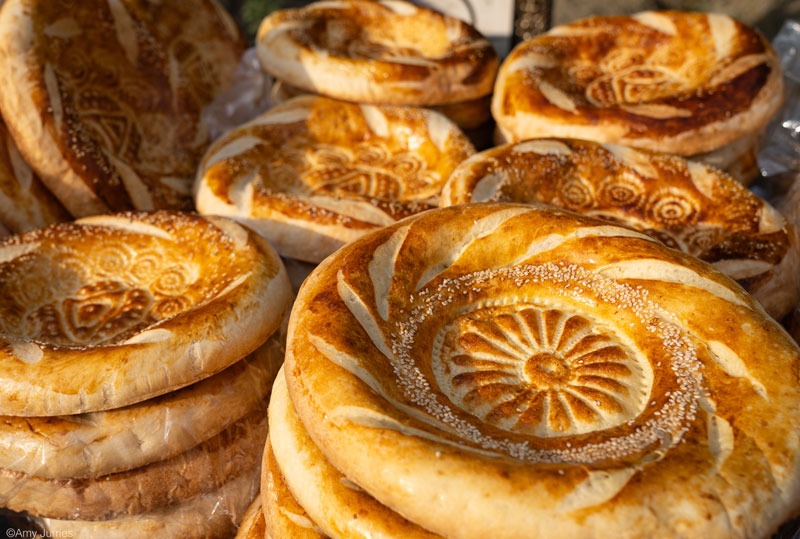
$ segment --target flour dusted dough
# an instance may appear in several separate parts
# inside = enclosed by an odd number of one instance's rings
[[[307,91],[355,102],[406,105],[434,105],[471,100],[491,94],[498,63],[497,55],[491,44],[476,29],[464,22],[403,0],[345,0],[315,2],[301,8],[274,11],[261,22],[256,39],[257,53],[263,69],[276,78]]]
[[[778,320],[786,315],[800,300],[800,257],[796,228],[774,208],[719,170],[672,155],[580,140],[578,139],[537,139],[496,147],[478,154],[463,162],[452,174],[443,190],[441,205],[445,206],[470,202],[541,202],[625,224],[655,237],[672,247],[685,251],[715,265],[721,271],[736,279]]]
[[[419,214],[354,241],[324,261],[304,284],[292,309],[284,367],[289,395],[307,432],[331,464],[380,502],[426,529],[453,538],[596,537],[598,529],[610,537],[767,537],[800,508],[800,438],[795,419],[800,412],[799,347],[739,286],[709,265],[635,231],[552,207],[491,203],[452,206]]]
[[[342,245],[372,230],[436,205],[443,185],[456,165],[474,153],[474,148],[466,137],[455,125],[440,114],[421,108],[354,104],[324,97],[300,96],[285,102],[215,141],[201,162],[195,186],[196,208],[203,214],[231,216],[247,224],[267,238],[282,256],[317,263]]]
[[[163,394],[210,376],[239,360],[263,344],[279,326],[292,298],[291,286],[279,257],[261,237],[229,219],[163,211],[148,213],[127,213],[90,217],[71,223],[64,223],[0,241],[0,415],[39,416],[66,415],[120,407]]]
[[[184,0],[177,2],[118,0],[84,0],[68,6],[44,0],[8,0],[0,14],[0,108],[23,155],[53,193],[75,217],[121,210],[191,209],[191,188],[194,171],[210,140],[207,130],[200,122],[200,111],[225,89],[245,46],[234,21],[215,0]]]
[[[499,70],[493,96],[493,115],[507,143],[545,136],[582,138],[686,155],[693,155],[715,150],[745,135],[760,131],[779,107],[783,97],[783,83],[779,58],[766,39],[754,30],[723,14],[666,11],[640,13],[628,16],[592,17],[553,28],[518,45],[504,60]]]

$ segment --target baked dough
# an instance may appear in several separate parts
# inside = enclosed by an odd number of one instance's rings
[[[683,155],[693,155],[715,150],[747,134],[760,131],[781,105],[783,93],[783,82],[779,58],[766,39],[756,31],[726,15],[672,11],[655,12],[651,11],[628,16],[598,16],[555,27],[518,45],[506,58],[499,69],[492,102],[493,115],[507,143],[538,137],[570,137],[614,143]]]
[[[24,160],[4,124],[0,119],[0,225],[12,233],[21,233],[40,228],[58,222],[72,220],[72,217],[35,174]]]
[[[219,489],[196,497],[181,503],[144,514],[100,521],[60,520],[56,519],[36,519],[51,537],[74,537],[84,539],[143,539],[164,538],[199,539],[228,539],[233,535],[247,508],[258,492],[259,467],[230,480]]]
[[[275,375],[283,360],[285,347],[283,339],[274,334],[265,344],[248,357],[217,374],[177,391],[123,408],[77,415],[52,417],[22,417],[4,416],[0,418],[0,469],[51,479],[69,479],[97,477],[137,468],[174,457],[211,438],[262,404],[268,397]]]
[[[301,96],[280,105],[215,141],[201,162],[195,186],[196,207],[202,214],[223,215],[240,220],[266,237],[282,256],[317,263],[342,245],[372,230],[436,205],[443,185],[454,168],[475,151],[470,142],[454,124],[441,115],[422,108],[360,105],[323,97]]]
[[[293,497],[277,465],[271,447],[270,439],[268,437],[263,458],[261,485],[261,497],[268,539],[323,539],[327,538]]]
[[[284,376],[280,373],[275,382],[269,408],[270,442],[272,452],[284,481],[295,499],[314,523],[327,535],[334,538],[367,539],[378,537],[413,539],[436,539],[441,537],[417,526],[378,502],[357,485],[338,472],[325,458],[309,437],[289,400]]]
[[[266,526],[262,506],[261,497],[258,495],[248,508],[237,531],[235,539],[266,539]]]
[[[307,279],[292,309],[284,368],[289,395],[308,434],[332,465],[386,506],[425,528],[450,538],[573,537],[659,537],[767,537],[800,508],[800,437],[795,420],[800,410],[800,349],[742,288],[704,262],[668,247],[639,232],[556,208],[533,205],[482,203],[431,210],[367,235],[333,254]]]
[[[7,0],[0,15],[0,108],[25,158],[59,200],[77,217],[120,210],[191,209],[191,185],[198,162],[211,139],[200,121],[200,111],[225,89],[245,47],[235,22],[215,0],[185,0],[177,2],[118,0],[84,0],[68,7],[44,0]]]
[[[216,436],[177,456],[139,468],[98,478],[57,480],[40,478],[0,469],[0,504],[9,509],[47,518],[84,520],[104,520],[151,512],[188,500],[203,493],[216,490],[230,479],[251,470],[259,464],[267,435],[266,403],[236,422]]]
[[[441,205],[445,206],[470,202],[541,202],[621,223],[656,237],[671,247],[682,250],[713,264],[721,271],[738,280],[776,320],[786,315],[800,301],[800,253],[795,226],[786,220],[777,210],[719,170],[672,155],[572,139],[533,139],[525,142],[497,147],[480,153],[463,162],[452,174],[442,192]]]
[[[460,20],[402,0],[331,0],[312,3],[302,8],[277,10],[269,15],[261,22],[256,39],[256,49],[262,68],[272,76],[304,90],[340,99],[363,103],[406,105],[434,105],[472,100],[491,94],[498,64],[497,54],[491,44],[475,28]]]
[[[261,346],[280,324],[292,298],[291,285],[278,255],[260,236],[228,219],[173,212],[162,211],[94,216],[70,223],[63,223],[0,241],[0,414],[22,416],[68,415],[121,407],[166,393],[217,373]]]

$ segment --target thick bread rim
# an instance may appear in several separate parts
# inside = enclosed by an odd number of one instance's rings
[[[375,2],[360,0],[315,2],[303,8],[279,10],[267,16],[260,24],[256,38],[257,54],[263,69],[271,75],[301,89],[346,100],[365,103],[404,105],[436,105],[470,100],[491,94],[498,64],[497,54],[489,41],[470,25],[460,20],[402,0],[382,0]],[[460,38],[464,41],[441,56],[411,57],[405,61],[395,61],[381,57],[357,58],[339,55],[330,50],[317,50],[315,46],[295,38],[291,33],[329,10],[346,18],[369,9],[374,19],[384,21],[401,18],[417,18],[420,24],[431,19],[446,29],[449,39]]]
[[[631,113],[623,110],[607,122],[602,119],[586,120],[592,116],[584,115],[577,106],[573,112],[564,110],[560,117],[538,115],[535,110],[508,110],[505,102],[509,95],[526,91],[509,84],[510,71],[516,66],[525,64],[525,50],[538,39],[548,39],[553,35],[557,36],[571,25],[553,28],[546,33],[519,44],[504,60],[499,68],[492,99],[492,113],[503,141],[516,142],[535,137],[555,137],[578,138],[607,143],[612,143],[687,156],[713,151],[749,133],[762,131],[783,102],[784,87],[780,60],[775,51],[764,37],[750,29],[764,45],[763,62],[770,70],[767,80],[752,99],[751,105],[744,111],[734,114],[727,112],[723,119],[684,130],[673,135],[662,134],[657,127],[651,132],[629,131]],[[669,15],[684,16],[682,12],[644,12],[629,16],[632,19],[648,20]],[[720,14],[705,14],[736,24],[729,16]],[[661,112],[657,112],[648,120],[658,123]],[[569,121],[572,114],[577,114],[575,122]],[[558,97],[553,96],[547,100],[559,101]]]
[[[474,147],[457,125],[438,112],[424,108],[387,105],[367,105],[341,101],[323,96],[301,95],[286,101],[220,137],[209,148],[199,165],[194,185],[194,198],[197,211],[205,215],[220,215],[235,219],[255,230],[269,241],[282,256],[307,262],[318,263],[337,249],[370,231],[394,222],[396,218],[435,207],[440,191],[452,169],[464,158],[474,153]],[[424,141],[426,146],[435,148],[437,159],[419,157],[428,168],[438,167],[435,179],[418,192],[405,184],[409,196],[401,200],[354,195],[342,196],[320,192],[305,193],[300,189],[288,190],[278,179],[262,174],[261,166],[269,165],[276,156],[269,154],[266,159],[258,153],[262,142],[276,139],[274,130],[298,128],[289,136],[305,145],[308,138],[303,134],[311,129],[309,117],[313,113],[320,117],[320,123],[331,123],[323,128],[337,130],[336,117],[328,118],[319,111],[344,107],[361,115],[368,130],[363,145],[368,148],[370,137],[395,142],[406,137],[411,141]],[[325,150],[334,145],[327,140],[307,142],[307,149]],[[408,138],[410,128],[404,122],[407,117],[417,133]],[[290,205],[289,211],[282,211],[282,204]],[[398,181],[410,177],[400,175]],[[288,150],[279,157],[286,158]],[[297,176],[292,169],[292,180]]]
[[[769,314],[780,321],[800,300],[800,249],[795,228],[773,207],[722,170],[674,155],[597,142],[563,138],[538,138],[498,146],[479,152],[461,163],[450,176],[442,191],[440,206],[483,202],[546,203],[593,216],[606,218],[657,237],[673,247],[704,259],[737,281],[754,296]],[[721,250],[719,244],[731,245]],[[717,229],[723,233],[711,235]]]
[[[33,519],[52,537],[74,537],[79,538],[92,537],[107,539],[150,539],[158,537],[165,538],[172,537],[186,539],[228,539],[233,535],[247,508],[258,493],[259,466],[224,483],[218,490],[202,494],[186,501],[145,514],[124,516],[114,519],[99,521],[66,520],[45,518]]]
[[[0,469],[27,474],[40,478],[64,480],[97,477],[133,469],[174,457],[217,435],[263,403],[268,396],[285,351],[285,335],[274,334],[266,343],[247,357],[215,375],[163,396],[122,408],[93,413],[49,418],[19,418],[11,416],[0,417]]]
[[[4,507],[37,516],[57,519],[104,520],[154,511],[192,498],[200,494],[218,489],[222,484],[259,464],[267,435],[266,402],[212,438],[177,456],[142,467],[97,478],[56,480],[40,478],[0,469],[0,498]]]
[[[434,532],[459,539],[493,537],[503,539],[524,536],[593,537],[599,528],[612,537],[640,538],[680,533],[688,536],[729,537],[733,534],[767,536],[800,508],[800,438],[792,420],[800,409],[799,348],[779,325],[764,314],[746,293],[711,267],[627,229],[551,208],[485,203],[433,210],[407,219],[349,244],[321,264],[300,289],[290,320],[285,371],[289,395],[309,435],[331,464],[385,505]],[[467,302],[490,309],[506,309],[512,294],[534,294],[535,302],[564,301],[585,313],[594,308],[583,296],[595,286],[591,277],[572,265],[583,258],[596,268],[599,288],[616,281],[609,308],[619,329],[647,321],[664,325],[636,338],[653,338],[659,361],[671,361],[673,371],[661,370],[657,393],[644,397],[642,412],[611,430],[613,442],[596,448],[588,434],[534,438],[482,426],[454,405],[451,397],[428,401],[435,391],[428,367],[414,369],[404,363],[423,351],[404,348],[420,346],[416,331],[436,334],[445,309],[461,317]],[[616,456],[640,445],[622,433],[649,417],[645,425],[687,423],[642,453],[619,461]],[[506,276],[505,297],[485,302],[492,276]],[[697,379],[687,370],[700,361],[713,376]],[[678,414],[662,414],[666,401],[690,406]],[[398,316],[398,334],[384,333],[384,323]],[[411,307],[408,287],[415,287],[419,310]],[[447,247],[440,242],[454,232],[461,241]],[[669,371],[684,381],[675,385],[664,378]],[[323,312],[328,323],[323,329],[314,323]],[[553,451],[554,462],[535,465]]]
[[[265,522],[267,539],[323,539],[327,538],[316,524],[309,517],[305,510],[293,496],[284,479],[275,459],[270,440],[268,435],[262,462],[260,495]]]
[[[68,415],[121,407],[169,392],[214,374],[241,359],[264,343],[278,328],[291,303],[292,291],[284,266],[272,247],[257,234],[229,219],[166,211],[124,213],[90,217],[71,223],[65,223],[13,238],[0,246],[6,252],[0,258],[5,263],[32,250],[29,243],[44,238],[57,227],[90,232],[93,227],[106,227],[159,236],[165,233],[159,226],[185,223],[197,227],[209,227],[231,242],[239,264],[235,269],[238,273],[230,286],[215,297],[146,328],[122,343],[84,348],[74,348],[21,341],[5,334],[0,342],[0,384],[3,388],[0,411],[3,415],[36,416]],[[173,242],[180,240],[170,232],[166,232]],[[96,369],[86,369],[91,364],[102,366]],[[52,370],[52,364],[58,364],[59,371]]]
[[[430,532],[405,519],[391,509],[382,505],[357,485],[350,481],[328,462],[307,434],[290,401],[284,376],[280,373],[275,382],[269,406],[270,446],[280,473],[293,497],[323,532],[331,537],[342,537],[350,539],[381,537],[401,537],[405,539],[441,539],[442,536]]]

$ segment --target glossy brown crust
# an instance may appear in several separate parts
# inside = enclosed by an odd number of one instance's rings
[[[47,226],[54,223],[72,220],[72,217],[47,188],[24,160],[10,135],[4,122],[0,119],[0,224],[12,233],[18,234]]]
[[[225,215],[244,220],[269,239],[281,255],[317,263],[343,243],[370,230],[435,206],[443,185],[454,168],[475,151],[466,136],[446,118],[430,110],[413,107],[361,105],[324,97],[300,96],[276,106],[263,115],[221,137],[209,149],[200,166],[195,187],[196,208],[203,214]]]
[[[285,367],[289,395],[306,430],[331,464],[385,505],[431,531],[461,539],[493,537],[596,537],[598,529],[612,537],[765,537],[800,508],[800,437],[792,419],[800,410],[800,348],[740,287],[705,263],[634,231],[558,209],[516,204],[482,203],[431,210],[377,231],[346,246],[320,264],[300,289],[290,320]]]
[[[57,225],[0,241],[0,384],[3,388],[0,407],[2,415],[45,416],[74,414],[121,407],[172,391],[209,376],[238,361],[263,344],[279,326],[292,298],[291,286],[277,254],[260,236],[228,219],[176,212],[161,211],[95,216]]]
[[[132,209],[191,209],[191,183],[196,166],[209,141],[208,131],[200,124],[200,111],[225,88],[245,45],[232,18],[213,0],[172,2],[97,0],[74,3],[66,12],[61,5],[41,0],[13,0],[5,3],[0,18],[0,50],[7,61],[3,61],[0,106],[15,138],[29,163],[75,216]]]
[[[557,27],[517,46],[504,61],[499,72],[493,99],[493,114],[508,142],[541,136],[570,136],[688,155],[711,151],[744,135],[762,129],[782,102],[782,79],[779,59],[765,38],[754,30],[724,15],[667,11],[663,12],[645,12],[630,16],[593,17]]]
[[[278,10],[264,19],[258,31],[257,48],[262,67],[272,75],[302,89],[333,97],[367,103],[431,105],[471,100],[491,93],[498,63],[497,55],[490,43],[474,28],[459,20],[402,0],[378,1],[359,0],[341,1],[315,2],[303,8]]]
[[[128,471],[90,479],[50,480],[0,469],[3,506],[15,511],[23,511],[37,517],[96,521],[117,518],[156,511],[164,507],[185,502],[196,496],[218,489],[232,478],[247,473],[259,464],[267,434],[266,402],[216,436],[175,457]]]
[[[237,531],[235,539],[263,539],[267,538],[266,531],[266,525],[262,506],[261,497],[258,495],[248,508]]]
[[[800,259],[793,226],[772,207],[720,170],[672,155],[572,139],[533,139],[524,142],[496,147],[477,154],[461,164],[449,178],[440,202],[442,206],[474,202],[539,202],[610,220],[643,231],[672,247],[719,265],[719,269],[736,279],[756,297],[773,317],[779,319],[790,311],[800,298],[800,283],[796,275]],[[767,281],[778,281],[779,286],[770,285]],[[768,295],[758,293],[764,287]]]

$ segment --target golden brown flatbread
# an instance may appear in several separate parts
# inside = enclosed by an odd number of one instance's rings
[[[191,187],[196,166],[210,140],[207,130],[200,122],[200,111],[225,89],[245,46],[235,22],[215,0],[185,0],[177,2],[118,0],[86,0],[65,6],[44,0],[7,0],[0,14],[0,82],[0,108],[23,155],[47,186],[73,215],[80,216],[123,210],[191,209]]]
[[[282,256],[310,262],[319,262],[342,245],[370,231],[417,212],[436,207],[443,184],[457,164],[474,152],[474,148],[462,132],[442,115],[423,108],[363,105],[322,97],[300,96],[286,102],[216,140],[201,162],[195,186],[196,207],[201,214],[224,215],[242,221],[266,237]]]
[[[164,394],[212,375],[239,360],[263,344],[279,326],[292,299],[291,285],[279,257],[263,238],[229,219],[176,212],[162,211],[95,216],[0,240],[0,415],[35,416],[67,415],[121,407]]]
[[[383,504],[430,531],[458,539],[496,537],[595,537],[600,529],[607,537],[767,537],[800,508],[800,435],[794,421],[800,411],[800,348],[751,296],[711,265],[666,246],[639,232],[557,208],[506,203],[480,203],[431,210],[369,234],[334,253],[308,277],[292,309],[284,368],[289,396],[308,434],[331,465]]]
[[[257,53],[263,69],[276,78],[307,91],[345,100],[363,103],[405,105],[435,105],[473,100],[491,94],[498,63],[497,54],[488,40],[467,23],[404,0],[331,0],[315,2],[298,9],[284,9],[273,12],[261,22],[256,39]]]
[[[518,45],[504,60],[499,70],[493,96],[492,113],[507,143],[538,137],[570,137],[613,143],[683,155],[693,155],[715,150],[745,135],[762,130],[783,101],[783,81],[779,58],[766,39],[755,30],[726,15],[675,11],[650,11],[624,16],[596,16],[555,27]]]

